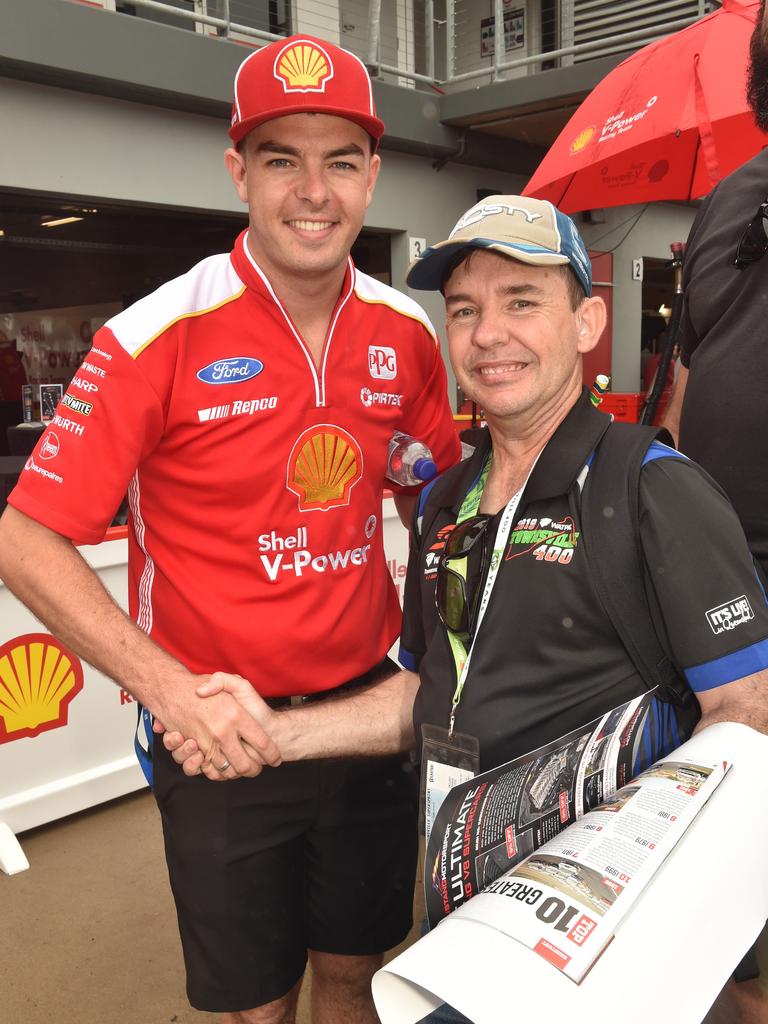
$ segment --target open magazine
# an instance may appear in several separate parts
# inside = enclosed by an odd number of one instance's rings
[[[674,756],[658,762],[630,782],[631,768],[643,736],[653,690],[550,744],[452,788],[441,806],[430,831],[425,862],[425,893],[431,927],[452,912],[494,927],[527,946],[579,983],[610,940],[621,919],[728,771],[729,764]]]

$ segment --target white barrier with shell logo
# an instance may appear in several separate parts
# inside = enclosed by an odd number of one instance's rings
[[[11,874],[29,867],[16,837],[19,833],[141,788],[146,784],[132,749],[138,709],[130,695],[83,662],[47,632],[0,581],[0,870]],[[96,571],[105,586],[122,607],[127,609],[127,541],[124,529],[116,529],[99,545],[79,548],[82,555]],[[384,545],[388,568],[393,577],[401,600],[408,554],[407,533],[399,522],[392,498],[385,498],[383,510]]]

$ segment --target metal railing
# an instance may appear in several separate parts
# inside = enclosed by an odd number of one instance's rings
[[[690,24],[719,5],[718,0],[528,0],[491,0],[492,14],[488,15],[488,0],[94,0],[115,13],[154,20],[218,38],[258,46],[298,31],[334,41],[360,56],[375,77],[413,88],[419,84],[450,90],[533,73],[618,52],[631,51]],[[497,41],[496,26],[504,26]]]

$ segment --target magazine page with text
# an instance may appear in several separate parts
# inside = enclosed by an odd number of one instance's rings
[[[623,1024],[646,1024],[649,1019],[699,1024],[733,970],[768,918],[768,880],[764,867],[768,853],[768,737],[739,723],[719,723],[704,729],[642,775],[610,791],[605,777],[601,803],[484,883],[485,891],[460,900],[435,928],[379,971],[373,981],[374,998],[382,1024],[414,1024],[445,1001],[477,1024],[495,1024],[508,1017],[533,1016],[541,1024],[615,1024],[618,1011]],[[487,774],[464,784],[464,794],[450,794],[439,814],[448,814],[452,796],[459,796],[455,826],[462,831],[460,876],[473,878],[473,857],[485,853],[483,820],[494,786]],[[591,731],[574,772],[583,793],[591,777],[582,754],[599,739],[600,728]],[[444,823],[436,821],[432,841],[441,849]],[[531,806],[513,798],[512,809]]]
[[[574,731],[530,753],[453,787],[445,798],[428,833],[424,875],[427,913],[431,927],[583,815],[628,782],[651,704],[652,690]]]

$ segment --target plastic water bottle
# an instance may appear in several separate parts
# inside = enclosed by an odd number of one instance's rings
[[[428,446],[409,435],[395,430],[389,443],[389,451],[386,475],[393,482],[406,486],[416,485],[432,479],[437,473],[437,467]]]

